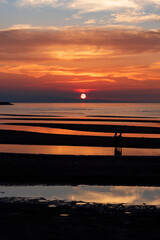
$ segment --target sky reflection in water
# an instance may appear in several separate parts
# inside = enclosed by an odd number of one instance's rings
[[[47,154],[66,155],[95,155],[100,156],[111,155],[111,156],[115,154],[115,149],[112,147],[92,147],[72,146],[58,146],[38,145],[25,145],[5,144],[0,144],[0,152],[7,153],[20,153],[39,154]],[[122,155],[129,155],[138,156],[136,155],[143,156],[159,156],[160,154],[160,149],[152,149],[132,148],[123,148],[122,151]]]
[[[81,185],[77,186],[0,186],[0,197],[30,197],[34,198],[43,197],[49,200],[53,200],[57,199],[69,201],[77,201],[92,202],[110,204],[121,204],[140,205],[144,203],[148,205],[160,205],[160,187],[138,187],[116,186],[90,186]]]

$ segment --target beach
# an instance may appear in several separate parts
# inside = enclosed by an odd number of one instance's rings
[[[69,186],[79,186],[83,185],[88,187],[93,186],[120,186],[120,189],[126,186],[139,186],[152,188],[156,186],[159,190],[160,184],[160,151],[160,118],[155,116],[127,116],[124,112],[124,115],[91,115],[70,117],[56,109],[56,114],[47,114],[43,109],[43,114],[38,114],[34,111],[25,113],[20,111],[1,113],[0,143],[1,147],[0,158],[0,186],[22,186],[45,186]],[[77,201],[61,199],[55,199],[51,200],[42,197],[36,198],[32,198],[19,196],[5,197],[5,189],[1,192],[0,205],[1,217],[0,215],[1,235],[2,239],[54,239],[64,239],[73,237],[77,239],[93,239],[104,236],[110,239],[133,239],[135,240],[144,238],[149,239],[160,239],[159,225],[160,221],[160,211],[158,205],[158,199],[155,198],[155,205],[148,204],[134,205],[124,204],[121,199],[117,204],[112,204],[106,200],[106,203],[96,202],[87,202],[83,201],[83,194],[81,201]],[[122,138],[115,143],[115,133],[122,134]],[[131,196],[135,197],[138,192]],[[94,196],[99,193],[94,192]]]

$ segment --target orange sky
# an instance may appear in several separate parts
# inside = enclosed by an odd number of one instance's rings
[[[29,27],[27,30],[22,28],[16,29],[12,29],[0,30],[0,93],[3,99],[7,96],[13,101],[49,101],[61,99],[65,101],[72,101],[79,98],[80,92],[87,92],[88,98],[97,101],[101,100],[118,101],[125,101],[160,102],[160,30],[144,30],[136,28],[132,28],[86,27],[37,28]]]

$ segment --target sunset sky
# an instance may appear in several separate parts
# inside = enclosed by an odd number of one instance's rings
[[[122,102],[160,102],[160,0],[52,0],[0,0],[0,101],[24,102],[72,102],[80,101],[80,93],[86,93],[88,101],[95,102],[105,101]]]

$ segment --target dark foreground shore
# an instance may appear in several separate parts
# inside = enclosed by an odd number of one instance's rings
[[[97,156],[87,156],[47,155],[25,154],[0,153],[0,184],[42,184],[63,185],[67,184],[72,185],[84,184],[93,185],[123,185],[156,186],[160,186],[160,156]]]
[[[113,205],[91,204],[87,203],[85,204],[73,202],[68,203],[61,201],[42,202],[43,199],[28,200],[26,199],[4,198],[0,200],[0,239],[3,240],[47,240],[54,239],[59,240],[74,239],[78,240],[87,239],[103,239],[126,240],[160,240],[160,231],[159,227],[160,223],[160,209],[153,206],[125,206],[121,204],[117,205]]]

